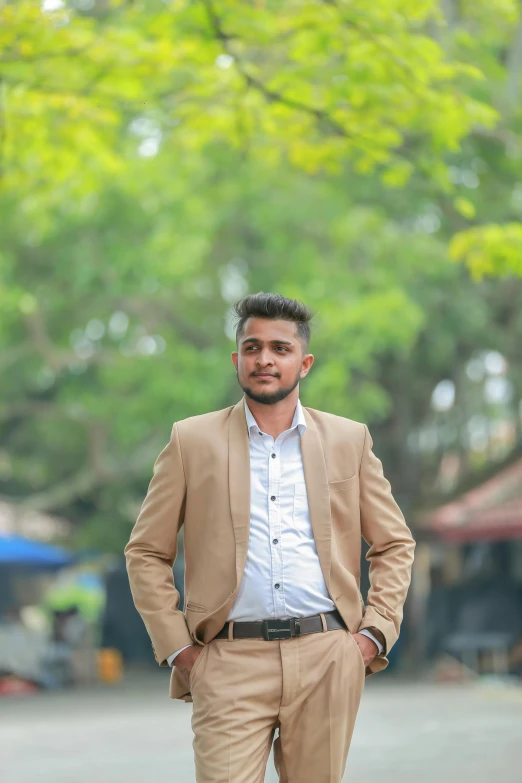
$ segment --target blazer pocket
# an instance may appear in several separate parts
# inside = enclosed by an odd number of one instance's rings
[[[328,486],[330,491],[337,492],[346,490],[350,488],[357,483],[358,474],[354,474],[354,475],[346,479],[337,481],[329,482]]]
[[[193,602],[191,601],[187,601],[186,608],[187,610],[191,611],[204,613],[207,612],[207,607],[204,606]]]

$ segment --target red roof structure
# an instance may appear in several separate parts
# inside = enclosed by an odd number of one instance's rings
[[[522,458],[498,472],[495,476],[450,502],[441,506],[427,515],[428,528],[448,541],[459,543],[469,543],[480,540],[503,541],[510,539],[522,539]]]

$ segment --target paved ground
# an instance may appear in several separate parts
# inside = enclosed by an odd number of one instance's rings
[[[148,783],[155,780],[167,783],[194,783],[190,723],[191,705],[169,700],[166,695],[167,681],[162,672],[146,675],[131,675],[126,685],[18,699],[0,699],[0,780],[4,783]],[[382,676],[368,681],[354,736],[345,780],[395,783],[522,783],[522,688],[401,684]],[[276,779],[270,760],[265,783],[275,783]]]

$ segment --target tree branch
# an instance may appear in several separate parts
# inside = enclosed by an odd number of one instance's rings
[[[240,59],[230,49],[229,42],[234,38],[223,30],[220,20],[215,11],[211,0],[202,0],[207,12],[210,24],[217,39],[221,42],[226,53],[233,57],[236,69],[245,81],[248,87],[252,87],[263,95],[268,102],[277,102],[289,108],[309,115],[328,126],[335,135],[351,139],[351,134],[324,110],[303,103],[288,97],[277,91],[271,89],[256,77],[248,73]]]
[[[211,347],[215,344],[214,336],[186,321],[176,310],[171,301],[163,303],[159,300],[148,301],[141,298],[126,298],[119,300],[114,300],[114,307],[125,311],[139,317],[147,325],[154,324],[154,328],[169,322],[175,326],[183,337],[187,339],[196,349],[203,350]]]
[[[50,59],[54,59],[62,57],[75,57],[85,53],[90,48],[91,44],[77,49],[70,49],[62,51],[54,51],[44,52],[31,57],[21,55],[2,57],[0,57],[0,66],[4,64],[16,64],[14,63],[30,64],[44,60]]]
[[[33,347],[42,357],[50,368],[57,374],[63,369],[72,364],[76,365],[80,362],[87,365],[93,365],[107,363],[114,360],[114,352],[98,350],[88,357],[80,357],[73,351],[56,348],[49,336],[43,312],[39,307],[31,313],[26,314],[26,323]]]
[[[54,402],[39,400],[29,400],[8,405],[0,405],[0,420],[8,420],[35,415],[59,418],[80,422],[87,422],[91,419],[86,412],[74,410],[74,412],[59,408]]]
[[[125,460],[119,460],[104,456],[103,463],[96,466],[89,464],[81,468],[72,476],[68,476],[51,487],[23,498],[3,497],[5,502],[23,509],[28,509],[44,512],[50,512],[70,506],[76,499],[83,497],[100,486],[125,479],[134,478],[141,478],[157,457],[159,452],[164,444],[164,433],[162,433],[163,440],[159,444],[160,438],[155,434],[144,443],[134,449],[130,458]]]
[[[0,371],[4,371],[21,359],[25,358],[31,354],[32,348],[28,340],[17,345],[4,349],[0,357]]]
[[[66,507],[72,503],[76,498],[83,496],[97,485],[99,478],[91,468],[87,466],[78,471],[74,476],[69,476],[54,486],[33,494],[26,498],[6,498],[6,501],[23,509],[29,509],[43,512],[47,512]]]
[[[512,44],[508,53],[506,65],[507,72],[506,87],[506,101],[509,108],[513,108],[518,107],[520,90],[520,76],[522,68],[522,0],[519,4],[519,21]]]

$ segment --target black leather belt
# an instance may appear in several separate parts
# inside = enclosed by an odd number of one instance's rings
[[[271,619],[259,621],[245,621],[233,622],[232,639],[259,638],[267,640],[285,639],[307,634],[323,632],[323,624],[320,614],[312,616],[299,618],[277,619]],[[335,610],[324,614],[327,630],[346,629],[346,625],[338,611]],[[218,639],[229,638],[229,622],[227,622],[222,629],[214,638]]]

